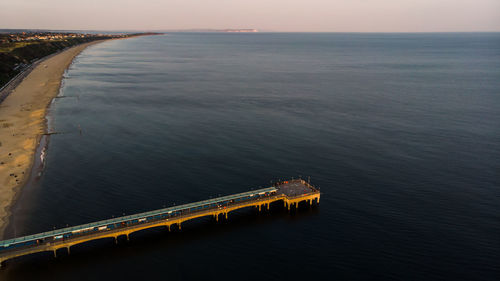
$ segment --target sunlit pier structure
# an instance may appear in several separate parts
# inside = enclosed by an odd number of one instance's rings
[[[69,254],[71,246],[94,240],[108,238],[114,238],[116,244],[119,236],[126,236],[128,241],[131,233],[146,229],[158,227],[167,227],[170,232],[172,224],[180,230],[182,222],[211,215],[218,221],[221,215],[227,220],[229,212],[246,207],[256,207],[260,212],[263,207],[269,209],[270,204],[280,200],[289,211],[292,206],[298,207],[299,202],[305,202],[312,205],[314,201],[319,205],[320,191],[302,179],[287,181],[279,182],[270,187],[216,198],[137,214],[109,219],[71,227],[0,241],[0,267],[6,260],[35,253],[51,251],[56,258],[58,249],[66,248]]]

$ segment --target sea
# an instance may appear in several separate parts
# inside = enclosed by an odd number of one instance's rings
[[[56,259],[50,252],[9,260],[0,272],[0,280],[432,280],[500,280],[500,33],[261,33],[249,34],[205,33],[170,33],[108,41],[89,47],[80,54],[66,72],[59,97],[53,100],[48,117],[49,131],[57,133],[43,139],[33,176],[16,201],[5,238],[31,234],[270,186],[274,181],[296,178],[309,180],[322,191],[320,203],[287,211],[280,202],[261,212],[250,208],[231,213],[226,221],[206,218],[184,223],[181,230],[161,228],[131,234],[130,239],[104,239],[72,247],[69,255],[62,249]]]

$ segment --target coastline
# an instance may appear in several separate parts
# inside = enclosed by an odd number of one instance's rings
[[[59,93],[64,73],[76,57],[87,47],[108,40],[99,40],[74,46],[70,48],[42,59],[36,65],[0,104],[0,236],[1,240],[4,236],[4,232],[11,215],[11,209],[29,178],[35,161],[36,153],[42,136],[47,133],[47,126],[46,117],[51,102]]]
[[[8,82],[0,88],[0,104],[4,101],[15,88],[33,71],[31,70],[35,69],[41,63],[46,60],[63,52],[68,49],[63,49],[65,50],[61,50],[37,60],[34,62],[24,70],[19,73],[13,78]]]

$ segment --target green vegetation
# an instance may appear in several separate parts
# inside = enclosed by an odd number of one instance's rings
[[[49,55],[70,47],[83,43],[99,40],[118,38],[122,38],[145,35],[158,35],[161,33],[147,33],[125,34],[110,35],[106,34],[91,34],[69,33],[45,32],[20,32],[16,33],[0,33],[0,88],[35,61]]]
[[[0,45],[0,87],[1,87],[20,72],[24,70],[27,66],[36,60],[71,46],[100,39],[108,39],[101,37],[86,37],[84,38],[75,38],[60,40],[43,40],[23,42],[6,42]]]
[[[156,35],[159,33],[116,34],[118,35],[100,34],[61,33],[53,32],[18,32],[16,33],[0,33],[0,88],[35,61],[49,55],[78,44],[99,40],[118,38],[122,38],[145,35]]]
[[[20,48],[29,45],[38,43],[36,42],[8,42],[10,43],[5,43],[0,45],[0,53],[7,53],[17,48]]]

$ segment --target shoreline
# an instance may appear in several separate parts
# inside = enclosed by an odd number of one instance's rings
[[[90,42],[74,46],[63,51],[48,56],[38,61],[36,66],[20,81],[6,98],[0,104],[0,228],[0,240],[4,238],[5,230],[9,223],[13,207],[21,192],[28,182],[35,162],[36,152],[39,147],[42,136],[47,133],[48,126],[46,117],[53,99],[59,95],[65,71],[70,67],[76,57],[89,46],[114,39],[107,39]]]

